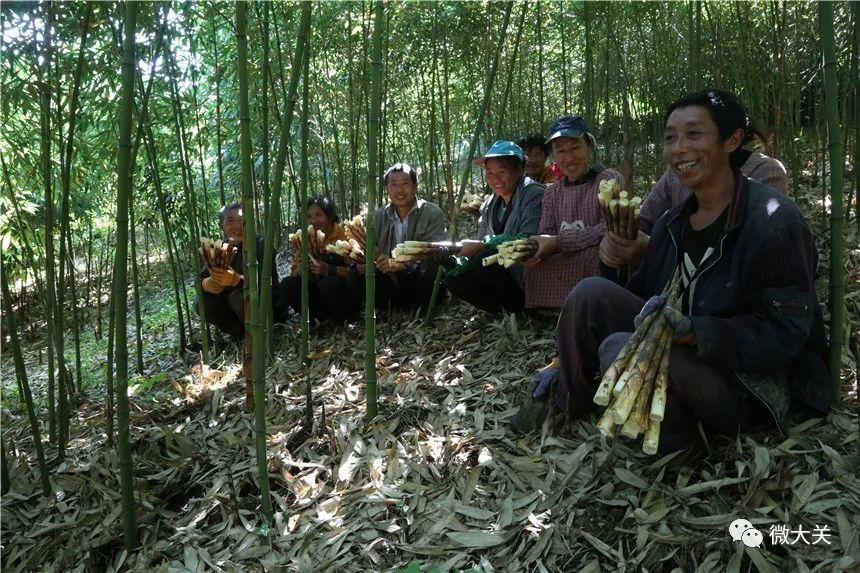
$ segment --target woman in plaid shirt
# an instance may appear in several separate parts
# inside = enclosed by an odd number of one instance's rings
[[[616,179],[621,185],[622,177],[617,171],[591,164],[596,141],[583,118],[576,116],[563,116],[552,124],[547,141],[552,147],[553,158],[564,174],[562,180],[548,187],[544,195],[538,236],[532,237],[539,242],[539,248],[534,257],[525,263],[525,308],[540,308],[559,309],[570,291],[583,278],[598,275],[598,248],[605,231],[605,225],[600,212],[597,196],[600,182],[606,179]]]

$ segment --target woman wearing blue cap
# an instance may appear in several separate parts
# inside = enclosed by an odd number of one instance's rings
[[[524,308],[523,270],[518,264],[506,269],[498,265],[483,266],[483,259],[496,252],[497,243],[505,238],[527,237],[538,232],[544,185],[531,179],[524,175],[526,160],[523,150],[513,142],[500,140],[495,142],[484,156],[475,160],[474,164],[483,167],[486,180],[493,193],[480,207],[479,225],[475,240],[465,240],[460,255],[468,259],[467,263],[450,272],[447,283],[450,291],[455,295],[478,308],[490,312],[506,311],[511,313]]]

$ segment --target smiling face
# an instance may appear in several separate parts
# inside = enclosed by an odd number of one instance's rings
[[[327,234],[331,228],[332,222],[321,207],[317,205],[311,205],[308,209],[307,213],[308,221],[313,226],[315,230],[321,231]]]
[[[229,211],[221,226],[223,233],[231,243],[241,243],[244,235],[244,221],[242,211],[238,209]]]
[[[408,210],[414,205],[417,192],[417,186],[412,180],[409,174],[401,171],[396,171],[389,174],[386,186],[389,198],[393,206],[399,211]]]
[[[485,176],[488,184],[494,194],[498,195],[507,201],[515,190],[517,182],[519,178],[519,173],[512,172],[503,160],[496,158],[487,158],[485,165]]]
[[[547,159],[547,155],[542,147],[532,147],[525,150],[527,161],[525,171],[526,175],[535,180],[539,180],[543,173],[545,165]]]
[[[552,147],[553,157],[556,163],[570,181],[575,181],[584,175],[588,170],[590,165],[592,152],[591,148],[584,138],[560,137],[552,140]]]
[[[693,105],[675,109],[667,120],[664,132],[664,155],[670,168],[679,178],[684,185],[694,190],[707,188],[723,178],[732,177],[732,173],[729,160],[730,155],[740,144],[743,137],[743,130],[737,130],[724,141],[720,141],[719,128],[705,107]]]

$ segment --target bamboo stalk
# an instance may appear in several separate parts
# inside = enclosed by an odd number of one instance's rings
[[[247,2],[241,1],[236,3],[237,73],[239,80],[240,135],[240,149],[242,180],[242,198],[245,231],[243,243],[245,271],[245,324],[247,344],[252,345],[254,353],[250,369],[245,370],[246,382],[255,370],[259,370],[253,378],[257,386],[253,396],[255,417],[255,439],[258,477],[262,512],[266,522],[272,522],[273,514],[270,494],[266,446],[266,416],[265,376],[263,358],[264,345],[261,339],[262,327],[259,314],[259,297],[257,281],[256,223],[254,215],[250,120],[248,89],[247,20]]]
[[[117,238],[114,289],[116,336],[116,392],[118,437],[117,446],[123,516],[125,546],[129,552],[138,546],[135,512],[134,487],[134,474],[129,437],[128,374],[127,321],[127,268],[128,234],[128,206],[131,193],[129,173],[134,169],[131,160],[131,132],[134,101],[135,67],[135,43],[137,4],[133,2],[126,2],[125,9],[120,118],[117,194]]]
[[[818,4],[820,18],[821,44],[824,62],[823,70],[824,76],[825,115],[827,120],[827,132],[829,155],[831,204],[830,219],[831,253],[830,276],[830,303],[831,307],[830,328],[831,335],[829,365],[834,403],[841,403],[841,359],[844,342],[845,295],[844,232],[844,205],[843,182],[844,158],[841,134],[841,122],[838,109],[838,84],[834,24],[834,4],[827,1]],[[855,171],[857,158],[855,157]]]
[[[381,110],[381,69],[384,8],[382,0],[378,0],[374,5],[374,21],[372,54],[367,154],[368,158],[368,169],[366,181],[366,196],[368,211],[366,225],[365,323],[365,378],[366,386],[367,418],[372,419],[377,415],[377,396],[375,316],[375,268],[374,253],[376,245],[376,233],[373,212],[380,167],[377,163],[378,157],[377,141],[379,130],[379,121]]]
[[[8,278],[3,262],[4,256],[0,251],[0,285],[2,285],[2,299],[3,313],[6,318],[7,326],[17,379],[22,393],[21,397],[24,402],[26,408],[38,464],[40,482],[43,493],[47,498],[52,495],[49,479],[49,474],[43,448],[41,434],[38,420],[24,362],[19,339],[19,332],[16,317],[12,308],[11,295],[8,283]]]

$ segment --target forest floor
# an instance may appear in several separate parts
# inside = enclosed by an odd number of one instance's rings
[[[540,433],[519,438],[508,429],[508,419],[518,409],[527,382],[554,352],[554,321],[551,317],[492,317],[452,301],[443,306],[431,326],[408,314],[395,314],[378,324],[379,416],[371,423],[365,422],[363,328],[360,323],[313,329],[310,344],[316,358],[304,373],[297,365],[297,322],[293,317],[280,331],[268,377],[268,454],[275,522],[270,528],[260,520],[252,415],[244,412],[244,387],[237,348],[230,346],[206,368],[175,356],[169,292],[152,287],[144,293],[148,372],[133,379],[131,429],[141,551],[130,554],[123,549],[116,454],[106,443],[101,367],[95,348],[86,379],[87,401],[76,410],[66,459],[56,463],[50,480],[55,496],[42,498],[29,448],[29,430],[18,404],[4,396],[4,429],[11,462],[11,488],[2,503],[2,568],[11,571],[410,571],[744,571],[855,571],[860,565],[860,419],[858,415],[856,357],[846,348],[843,405],[824,419],[796,420],[786,437],[764,430],[708,443],[706,450],[649,458],[627,439],[606,440],[596,430],[594,417],[576,421],[549,419]],[[860,252],[849,251],[847,304],[852,325],[860,315]],[[764,535],[761,547],[752,549],[729,537],[729,523],[744,517]],[[313,395],[312,431],[305,426],[307,383]],[[38,384],[40,367],[32,347],[27,357]],[[779,532],[784,524],[790,532],[784,540]]]

